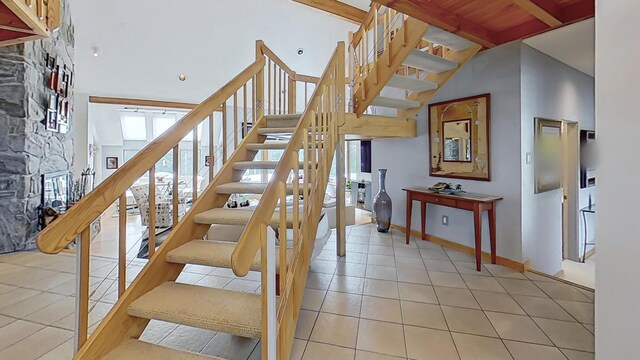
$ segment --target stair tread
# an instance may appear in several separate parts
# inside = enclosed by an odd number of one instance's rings
[[[224,360],[224,359],[217,357],[203,355],[185,351],[182,351],[133,339],[129,339],[124,341],[117,347],[101,359],[106,360],[137,360],[146,358],[151,359],[191,360]]]
[[[233,168],[237,170],[258,169],[275,169],[280,161],[238,161],[233,164]],[[304,163],[305,162],[300,162],[299,166],[302,168]],[[306,165],[309,166],[310,162]]]
[[[411,109],[420,107],[420,103],[416,101],[403,99],[394,98],[379,96],[370,104],[374,106],[387,107],[399,109]]]
[[[263,194],[265,189],[268,184],[266,183],[257,183],[235,182],[230,182],[232,183],[227,183],[216,186],[216,193],[221,194]],[[287,191],[290,196],[293,192],[293,184],[287,184]],[[302,192],[303,184],[300,184],[300,189]]]
[[[202,240],[193,240],[171,251],[167,254],[166,261],[173,263],[201,265],[224,268],[231,268],[230,259],[237,243],[233,242]],[[255,271],[261,271],[261,257],[259,252],[250,266],[250,270]],[[292,249],[287,249],[287,259],[289,264],[292,257]],[[279,272],[279,255],[276,258],[276,272]],[[276,247],[276,254],[279,254],[279,247]]]
[[[295,127],[266,127],[268,128],[264,128],[258,129],[258,134],[262,135],[281,134],[291,134],[295,131]]]
[[[402,64],[421,69],[430,72],[438,73],[454,69],[460,65],[458,63],[445,59],[439,56],[426,53],[422,52],[418,50],[413,50],[405,60]]]
[[[247,144],[247,149],[252,150],[256,150],[275,149],[279,150],[281,149],[285,149],[288,144],[288,142],[282,141],[273,141],[275,142],[255,143],[251,143]]]
[[[230,209],[228,208],[214,208],[195,215],[194,221],[199,224],[204,224],[211,225],[215,224],[224,225],[246,225],[251,217],[254,211],[253,209],[241,208]],[[280,221],[280,211],[275,211],[272,217],[272,225],[278,225]],[[293,211],[291,211],[286,213],[287,227],[292,226],[293,218]]]
[[[438,88],[437,84],[432,82],[421,80],[411,77],[394,74],[386,85],[389,87],[403,89],[416,92],[422,92],[427,91],[434,90]]]
[[[475,43],[458,35],[454,34],[442,29],[435,26],[431,25],[423,37],[423,39],[439,44],[454,50],[459,51],[464,50],[472,46],[476,45]]]
[[[136,317],[158,320],[222,332],[239,336],[257,339],[261,338],[261,295],[257,294],[191,285],[167,281],[142,296],[131,303],[128,308],[128,315]]]
[[[302,115],[301,113],[298,113],[294,114],[281,114],[269,115],[265,115],[266,120],[281,120],[300,119]]]

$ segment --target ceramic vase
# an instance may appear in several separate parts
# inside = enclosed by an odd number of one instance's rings
[[[379,183],[380,189],[374,198],[373,205],[373,214],[376,224],[377,231],[380,232],[385,233],[389,231],[391,223],[392,209],[392,201],[386,190],[386,175],[387,169],[379,169]]]

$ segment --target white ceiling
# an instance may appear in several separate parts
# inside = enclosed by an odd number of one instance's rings
[[[524,40],[525,43],[554,58],[576,69],[593,77],[595,73],[595,21],[593,18],[544,33]]]
[[[76,80],[75,92],[93,95],[128,97],[193,102],[200,102],[228,81],[255,60],[255,41],[260,38],[295,71],[309,75],[320,75],[338,41],[347,41],[348,31],[357,30],[356,25],[313,8],[286,0],[183,0],[179,1],[129,0],[70,0],[76,40],[75,59]],[[188,79],[182,83],[178,80],[179,74],[185,74]],[[93,47],[99,48],[99,57],[93,57]],[[297,48],[305,49],[304,55],[297,56]],[[351,0],[355,4],[364,5],[364,0]]]

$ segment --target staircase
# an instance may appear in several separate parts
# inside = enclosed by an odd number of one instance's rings
[[[77,359],[216,359],[138,340],[152,319],[260,340],[262,359],[289,359],[333,157],[338,152],[338,179],[343,173],[344,129],[361,130],[362,124],[346,124],[361,121],[381,127],[378,132],[388,131],[384,124],[388,119],[363,115],[370,105],[398,109],[398,118],[414,116],[456,71],[480,49],[478,45],[411,18],[374,4],[365,22],[353,37],[350,48],[352,103],[356,115],[345,116],[345,44],[339,43],[322,76],[315,78],[295,73],[261,41],[256,42],[256,61],[150,144],[39,235],[37,244],[42,252],[57,254],[75,241],[78,247],[79,282],[76,333]],[[229,158],[224,144],[224,165],[215,175],[212,160],[209,185],[200,193],[194,190],[194,202],[182,219],[174,212],[174,228],[156,251],[154,231],[150,231],[150,260],[130,286],[126,287],[126,260],[123,248],[126,241],[125,191],[144,174],[149,172],[149,209],[155,209],[155,163],[169,151],[174,153],[174,169],[177,169],[179,142],[190,133],[195,133],[200,123],[207,120],[213,129],[213,112],[223,107],[224,129],[227,129],[227,103],[233,103],[233,138],[242,135]],[[120,200],[119,300],[94,332],[88,337],[90,226],[115,200]],[[231,269],[240,278],[253,270],[261,273],[260,293],[248,293],[181,283],[176,281],[187,264]],[[237,242],[217,241],[208,237],[209,230],[221,225],[236,225],[245,227]],[[234,195],[260,195],[256,208],[226,209],[227,200]],[[243,173],[253,170],[263,171],[262,181],[243,181]],[[404,97],[380,96],[384,88],[404,90]],[[173,205],[177,207],[177,183],[174,176]],[[296,104],[297,96],[304,89],[304,104]],[[310,98],[306,93],[309,82],[316,85]],[[282,153],[277,162],[264,154]],[[249,110],[253,118],[251,130],[247,128]],[[277,240],[271,233],[268,228],[277,230]],[[344,245],[338,228],[338,243]],[[216,147],[210,143],[210,155]],[[369,45],[375,55],[369,56]],[[150,223],[156,223],[150,212]]]

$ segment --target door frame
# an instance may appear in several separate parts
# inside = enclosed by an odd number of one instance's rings
[[[563,191],[562,210],[562,260],[566,259],[576,261],[580,261],[579,247],[579,191],[580,147],[580,126],[578,122],[562,120],[563,146],[563,174],[562,187]]]

